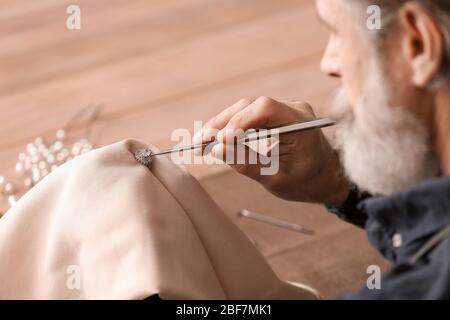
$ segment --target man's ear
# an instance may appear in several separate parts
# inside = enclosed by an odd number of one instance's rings
[[[444,36],[438,24],[419,3],[410,2],[402,6],[399,12],[400,23],[403,33],[401,46],[405,57],[411,68],[412,74],[412,82],[418,87],[423,88],[430,84],[438,73],[441,66],[444,52]]]

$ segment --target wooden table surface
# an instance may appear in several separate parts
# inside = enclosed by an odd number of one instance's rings
[[[241,98],[265,95],[280,99],[298,99],[310,102],[320,114],[337,83],[319,72],[319,63],[328,35],[315,16],[314,0],[53,0],[0,0],[0,175],[13,176],[18,153],[38,136],[51,137],[79,110],[89,104],[102,104],[102,111],[93,129],[93,140],[99,147],[131,136],[165,149],[175,144],[169,137],[175,128],[193,129],[194,120],[206,120]],[[243,179],[222,165],[192,165],[187,168],[200,180],[224,209],[234,217],[235,203],[248,206],[257,198],[259,209],[268,213],[285,212],[284,219],[298,219],[307,216],[318,228],[323,222],[330,238],[320,235],[304,243],[301,237],[287,237],[288,241],[271,241],[277,237],[283,238],[287,231],[269,230],[262,234],[254,230],[265,227],[237,221],[246,232],[257,232],[262,250],[281,277],[316,285],[328,296],[344,290],[354,289],[363,284],[368,264],[388,265],[369,246],[362,232],[333,218],[326,218],[322,208],[316,206],[317,216],[301,215],[312,208],[308,205],[289,203],[273,198],[253,182],[245,180],[239,184],[249,184],[247,189],[230,187]],[[67,7],[74,3],[81,7],[81,30],[67,30]],[[320,245],[331,248],[332,258],[320,254]],[[74,131],[84,128],[81,124]]]

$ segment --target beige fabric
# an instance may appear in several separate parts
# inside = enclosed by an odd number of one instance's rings
[[[299,299],[316,297],[311,291],[280,280],[247,238],[224,214],[195,180],[183,168],[172,163],[168,157],[156,157],[150,170],[136,162],[132,153],[145,145],[132,140],[127,140],[91,152],[66,163],[42,181],[22,198],[0,221],[0,298],[51,299],[139,299],[158,294],[164,299]],[[72,270],[80,271],[79,289],[71,282],[78,273]]]

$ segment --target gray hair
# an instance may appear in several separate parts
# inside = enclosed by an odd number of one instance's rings
[[[440,72],[435,79],[434,85],[442,84],[442,81],[450,81],[450,0],[350,0],[350,1],[366,8],[371,5],[376,5],[381,8],[382,16],[382,28],[374,33],[378,44],[382,43],[384,39],[388,36],[390,28],[397,18],[399,9],[405,4],[409,2],[419,3],[435,20],[441,27],[445,42],[443,58]]]

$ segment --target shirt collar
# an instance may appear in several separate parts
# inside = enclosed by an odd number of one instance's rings
[[[420,247],[428,237],[450,224],[450,177],[442,177],[431,180],[412,188],[390,196],[371,198],[362,202],[358,208],[367,213],[366,229],[368,233],[369,240],[388,258],[394,260],[412,254],[412,251]]]

